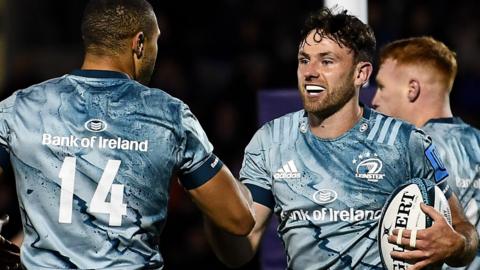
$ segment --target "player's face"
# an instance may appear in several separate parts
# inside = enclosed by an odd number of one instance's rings
[[[160,31],[157,24],[155,18],[155,30],[153,31],[153,35],[146,37],[145,42],[145,51],[143,61],[139,63],[139,68],[137,76],[137,79],[140,83],[147,84],[149,83],[154,69],[158,51],[158,47],[157,42],[160,35]]]
[[[376,78],[377,86],[377,90],[372,103],[373,107],[380,112],[387,115],[407,120],[409,112],[406,107],[408,103],[407,93],[408,89],[408,82],[405,82],[405,78],[402,67],[397,65],[396,60],[386,59],[381,65]]]
[[[340,47],[338,43],[327,37],[320,39],[317,31],[312,31],[307,37],[304,43],[300,45],[298,56],[298,65],[297,74],[299,91],[306,111],[317,115],[324,118],[330,116],[344,106],[356,94],[353,77],[355,68],[354,67],[353,52],[344,46]]]

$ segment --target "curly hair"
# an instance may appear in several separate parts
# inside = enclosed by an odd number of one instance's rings
[[[338,13],[334,14],[332,10],[327,8],[323,8],[310,14],[307,18],[301,31],[301,45],[305,44],[307,36],[313,31],[315,31],[314,40],[319,43],[324,38],[328,38],[334,40],[341,47],[345,46],[354,52],[354,58],[355,62],[366,61],[373,62],[376,48],[376,40],[372,29],[367,25],[360,21],[356,16],[348,15],[346,10],[343,10]]]
[[[84,13],[81,26],[82,36],[86,51],[101,55],[116,55],[122,50],[126,39],[131,38],[138,32],[143,31],[146,37],[152,36],[156,25],[156,18],[152,6],[145,0],[91,0],[86,7]]]

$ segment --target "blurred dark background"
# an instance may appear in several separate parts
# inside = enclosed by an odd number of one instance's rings
[[[237,176],[240,167],[244,148],[257,128],[256,95],[259,90],[296,88],[296,55],[300,27],[306,14],[323,6],[322,0],[233,0],[189,1],[183,2],[150,0],[156,11],[162,33],[159,42],[159,52],[151,86],[160,88],[186,102],[199,119],[216,149],[217,153]],[[22,0],[0,0],[0,98],[5,98],[15,90],[67,73],[81,65],[83,54],[80,30],[80,21],[86,1],[46,0],[42,1]],[[442,41],[457,53],[459,69],[451,100],[454,113],[475,126],[480,128],[480,94],[477,86],[480,82],[480,18],[474,1],[420,0],[370,0],[368,10],[369,23],[375,32],[379,47],[392,40],[412,36],[429,35]],[[203,235],[201,215],[177,185],[172,191],[169,220],[163,235],[161,247],[168,269],[225,269],[214,257]],[[21,226],[13,213],[17,206],[8,201],[14,196],[14,186],[12,181],[0,181],[0,210],[9,209],[14,217],[10,226],[3,233],[12,237]],[[243,269],[259,269],[257,258]],[[364,95],[366,104],[373,93],[373,84]]]

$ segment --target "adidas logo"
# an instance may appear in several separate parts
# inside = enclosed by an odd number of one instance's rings
[[[279,169],[273,176],[274,179],[289,179],[300,178],[300,174],[297,169],[293,161],[294,160],[290,160]]]

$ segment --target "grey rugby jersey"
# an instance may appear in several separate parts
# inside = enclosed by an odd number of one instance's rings
[[[430,119],[422,129],[431,136],[437,146],[439,155],[445,161],[445,165],[449,172],[448,183],[452,190],[456,192],[460,201],[469,220],[476,228],[480,234],[480,226],[479,222],[480,218],[480,131],[462,121],[459,117],[449,118]],[[445,264],[443,269],[480,269],[480,250],[478,250],[477,255],[474,260],[468,267],[456,268],[449,267]]]
[[[302,270],[325,269],[382,269],[376,241],[377,227],[382,208],[389,195],[395,188],[411,178],[426,178],[443,185],[448,174],[432,145],[430,138],[421,131],[406,123],[378,113],[365,107],[363,117],[353,128],[338,138],[326,140],[314,136],[309,129],[306,114],[303,110],[283,116],[265,124],[254,136],[246,150],[240,177],[252,192],[255,201],[272,209],[280,221],[278,233],[286,248],[288,269]]]
[[[38,84],[16,92],[6,100],[0,103],[0,142],[10,153],[10,159],[15,173],[18,196],[22,215],[25,237],[21,250],[21,262],[29,269],[162,269],[163,261],[158,249],[159,237],[166,220],[169,189],[172,176],[177,174],[187,189],[194,188],[209,180],[223,166],[212,153],[213,148],[197,120],[185,104],[160,90],[146,87],[128,78],[125,74],[108,71],[77,70],[70,74]]]

